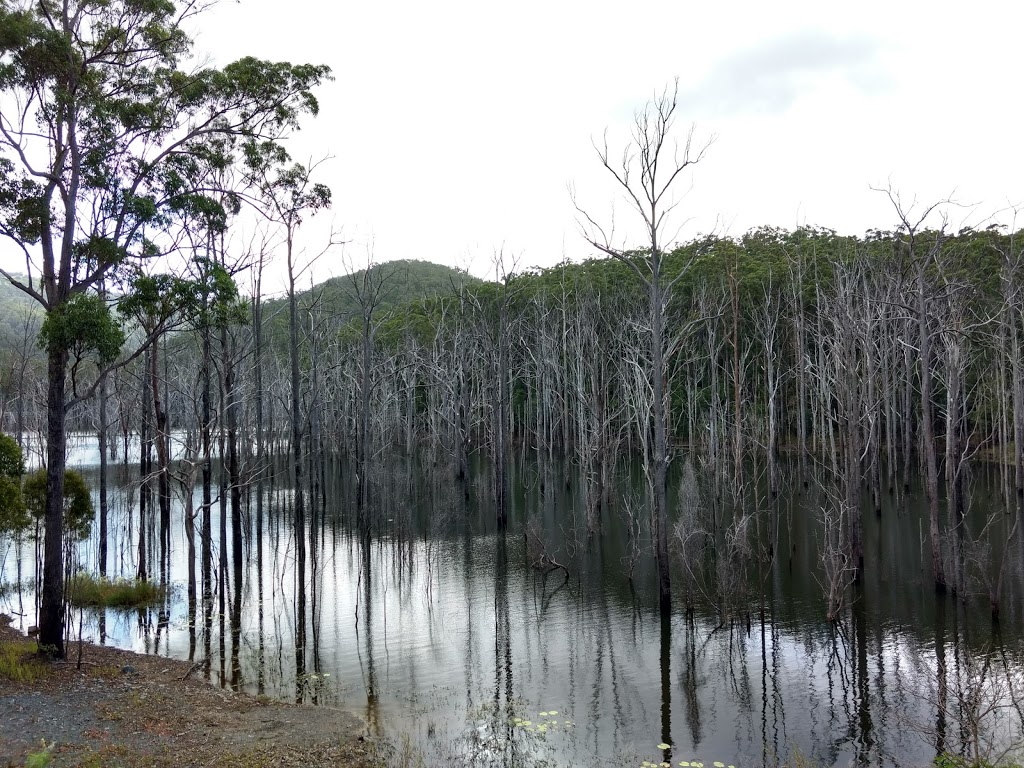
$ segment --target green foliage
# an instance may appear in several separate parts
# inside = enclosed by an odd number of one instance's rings
[[[237,286],[228,270],[221,264],[206,258],[197,258],[195,262],[200,276],[194,281],[194,289],[196,296],[194,311],[191,316],[196,327],[221,327],[246,324],[250,318],[250,308],[247,301],[239,297]]]
[[[291,231],[302,223],[303,217],[330,207],[332,195],[330,189],[324,184],[311,182],[311,169],[300,163],[288,164],[291,159],[286,150],[275,141],[250,141],[243,146],[243,153],[248,181],[263,192],[276,219]]]
[[[194,310],[197,300],[195,283],[170,274],[160,274],[154,275],[136,274],[129,283],[128,290],[117,302],[118,312],[124,317],[133,319],[149,331],[180,312],[187,312]]]
[[[38,657],[36,641],[18,638],[17,640],[0,640],[0,680],[21,683],[32,682],[43,678],[49,675],[51,669]]]
[[[89,535],[94,515],[94,509],[89,488],[81,474],[73,470],[66,470],[64,482],[64,525],[65,533],[70,540],[85,540]],[[22,489],[26,505],[32,516],[40,522],[45,516],[46,482],[46,471],[41,469],[25,477]]]
[[[112,580],[83,573],[77,573],[70,579],[67,591],[67,601],[76,607],[97,608],[109,607],[116,608],[137,608],[161,602],[167,594],[164,588],[147,581],[120,579]]]
[[[0,433],[0,477],[19,478],[24,473],[24,466],[22,452],[16,440],[12,437],[6,434]]]
[[[15,175],[15,164],[7,159],[0,156],[0,217],[6,221],[11,233],[24,243],[31,245],[39,241],[46,218],[46,209],[42,186],[35,180]]]
[[[56,17],[47,3],[6,0],[0,6],[0,95],[27,108],[13,115],[0,142],[0,234],[22,243],[40,243],[58,290],[44,299],[52,310],[84,287],[116,275],[122,266],[157,253],[148,234],[199,218],[211,231],[221,231],[240,203],[237,196],[219,194],[209,179],[237,162],[240,146],[253,143],[275,146],[278,139],[297,127],[301,115],[319,111],[311,89],[331,76],[327,66],[265,61],[248,56],[219,69],[197,69],[190,64],[192,42],[183,24],[194,15],[170,0],[73,0]],[[74,256],[69,271],[56,256],[67,247]],[[53,159],[42,171],[25,158],[38,156]],[[59,181],[56,186],[38,182],[44,171]],[[91,231],[77,209],[89,205]]]
[[[47,745],[44,739],[41,743],[41,749],[37,752],[29,753],[26,759],[25,768],[45,768],[51,764],[55,743]]]
[[[93,353],[101,364],[109,363],[116,359],[125,341],[124,333],[113,317],[106,302],[96,294],[77,294],[48,312],[39,333],[39,345],[47,352],[58,350],[68,351],[80,359]]]
[[[993,762],[986,760],[972,760],[961,756],[948,753],[944,753],[934,758],[934,764],[935,768],[1024,768],[1019,762],[1008,760]]]
[[[24,468],[21,449],[13,438],[0,432],[0,536],[16,534],[26,530],[30,523],[21,489],[21,478]]]

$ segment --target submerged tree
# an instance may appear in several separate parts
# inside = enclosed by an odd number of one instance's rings
[[[669,610],[671,599],[667,486],[669,417],[667,377],[672,350],[666,350],[666,316],[675,286],[686,271],[684,267],[672,276],[666,270],[666,248],[673,245],[675,232],[669,232],[670,216],[679,203],[673,194],[688,168],[702,161],[711,142],[693,146],[694,132],[691,127],[681,148],[672,138],[678,104],[678,80],[671,91],[667,88],[634,116],[631,142],[626,146],[620,159],[613,158],[606,139],[597,149],[600,162],[611,174],[624,197],[642,219],[646,240],[643,250],[635,253],[615,243],[613,229],[603,227],[577,204],[584,237],[597,250],[629,266],[646,288],[650,327],[650,356],[646,379],[651,390],[651,409],[649,422],[653,431],[653,468],[645,467],[654,507],[655,552],[657,561],[660,605],[663,613]]]
[[[168,0],[39,0],[0,0],[0,97],[6,106],[0,118],[0,233],[15,243],[25,257],[26,279],[4,272],[4,277],[43,306],[49,323],[66,318],[68,306],[93,293],[101,280],[116,285],[126,267],[168,248],[159,237],[181,212],[211,204],[202,187],[211,170],[231,163],[233,146],[240,141],[276,139],[297,126],[300,114],[318,110],[311,89],[330,74],[326,67],[267,62],[247,57],[222,68],[184,69],[192,44],[185,27],[203,6],[187,3],[180,8]],[[68,324],[60,341],[48,343],[46,537],[43,595],[39,620],[41,644],[63,656],[63,566],[61,557],[67,414],[101,379],[84,389],[67,391],[73,343],[86,337],[87,329]]]
[[[304,259],[295,241],[304,219],[330,206],[331,192],[327,186],[311,179],[316,166],[308,167],[299,163],[292,163],[289,154],[273,142],[248,145],[246,155],[247,170],[251,182],[259,194],[259,210],[273,224],[279,227],[285,251],[287,269],[289,385],[291,460],[294,483],[294,533],[297,557],[296,572],[298,578],[304,578],[306,565],[306,515],[303,472],[303,439],[306,423],[303,413],[300,367],[300,333],[297,282],[311,265],[311,260]],[[296,656],[304,655],[305,617],[305,596],[303,591],[298,591]]]

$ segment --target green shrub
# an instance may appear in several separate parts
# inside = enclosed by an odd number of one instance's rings
[[[47,768],[51,762],[55,743],[47,745],[44,740],[41,744],[41,750],[38,752],[29,753],[26,759],[25,768]]]
[[[0,432],[0,536],[15,535],[29,528],[30,521],[21,490],[21,478],[24,468],[21,449],[13,438]]]
[[[94,509],[89,488],[81,474],[73,470],[66,470],[64,481],[64,530],[69,540],[84,541],[89,535],[94,515]],[[23,482],[22,489],[25,504],[34,518],[41,522],[45,517],[46,481],[46,470],[40,469],[28,475]]]

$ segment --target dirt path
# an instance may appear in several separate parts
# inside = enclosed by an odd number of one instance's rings
[[[337,709],[284,704],[218,689],[189,674],[190,663],[85,644],[81,670],[73,663],[42,663],[26,656],[31,680],[13,682],[0,671],[0,766],[24,766],[27,754],[40,751],[41,743],[54,744],[52,765],[114,768],[142,766],[304,766],[377,766],[376,745],[362,739],[363,723],[355,716]],[[0,650],[32,647],[0,615]],[[77,644],[69,650],[69,659],[77,658]]]

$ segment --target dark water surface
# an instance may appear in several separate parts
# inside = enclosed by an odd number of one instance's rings
[[[693,761],[741,766],[771,764],[796,750],[827,765],[925,765],[941,750],[959,751],[970,735],[963,703],[972,693],[1007,703],[1006,681],[1020,676],[1024,631],[1021,536],[1007,540],[1015,512],[1006,513],[994,474],[975,478],[970,521],[976,534],[993,512],[991,546],[969,548],[976,561],[996,564],[1006,557],[1000,622],[994,626],[981,580],[969,580],[967,603],[932,589],[920,499],[914,494],[886,496],[881,515],[865,514],[865,576],[836,625],[826,622],[818,556],[820,492],[789,487],[778,501],[758,500],[759,544],[739,610],[726,622],[701,599],[689,616],[680,597],[669,620],[658,615],[653,558],[646,553],[627,579],[630,541],[618,511],[606,512],[601,534],[587,538],[572,475],[539,472],[527,461],[516,467],[509,530],[497,533],[478,481],[467,503],[449,468],[417,468],[400,461],[377,477],[380,501],[370,537],[355,531],[344,467],[333,467],[317,508],[303,578],[298,578],[287,491],[269,490],[257,539],[255,500],[247,499],[246,555],[240,596],[227,571],[227,588],[220,589],[219,502],[214,501],[214,596],[190,618],[181,493],[175,494],[170,575],[174,597],[160,610],[83,617],[84,636],[128,649],[209,662],[210,680],[268,696],[346,707],[366,717],[371,731],[393,738],[396,765],[415,752],[433,765],[617,765]],[[131,471],[116,466],[117,492],[111,516],[110,570],[134,575],[137,485]],[[0,610],[20,612],[22,624],[33,624],[32,544],[22,548],[24,591],[0,598]],[[523,537],[527,521],[567,572],[531,567],[539,552]],[[1001,744],[1020,738],[1017,725],[1006,716],[988,734]],[[95,482],[95,451],[82,446],[71,459]],[[96,571],[96,543],[89,540],[80,547],[82,567]],[[10,550],[4,562],[5,581],[15,580],[16,555]],[[299,604],[304,602],[305,632],[296,624]]]

